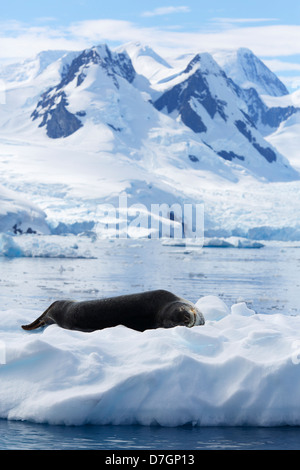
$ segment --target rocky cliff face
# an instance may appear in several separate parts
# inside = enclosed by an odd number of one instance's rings
[[[48,137],[55,139],[57,138],[66,137],[77,131],[82,125],[81,121],[67,109],[68,103],[65,92],[51,89],[49,91],[43,94],[40,101],[38,102],[37,107],[32,114],[32,119],[35,120],[41,117],[42,120],[38,127],[45,126]]]
[[[264,102],[259,95],[255,88],[251,88],[247,89],[239,89],[239,95],[243,97],[244,100],[247,105],[247,112],[252,121],[263,135],[267,135],[277,129],[282,122],[286,121],[289,117],[298,112],[299,112],[299,108],[291,105],[281,107],[277,106],[269,108]]]

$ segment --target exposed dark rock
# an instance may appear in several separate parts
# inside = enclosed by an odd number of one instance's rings
[[[269,147],[264,148],[257,143],[253,143],[253,147],[270,163],[274,161],[276,161],[276,155],[274,151]]]
[[[228,151],[222,150],[224,151],[217,152],[219,156],[220,156],[226,160],[231,161],[235,158],[239,159],[240,160],[245,160],[245,158],[246,157],[235,154],[233,151]]]
[[[270,163],[274,161],[276,161],[276,153],[269,147],[263,147],[259,144],[257,143],[255,138],[244,122],[239,120],[235,122],[236,126],[239,130],[249,141],[258,152]]]
[[[269,108],[262,100],[257,92],[253,87],[249,89],[243,90],[240,89],[239,94],[243,98],[247,105],[248,109],[248,114],[255,125],[259,128],[267,126],[273,129],[277,129],[281,123],[287,119],[295,113],[300,111],[300,109],[293,106],[279,107],[273,107]]]
[[[33,121],[39,117],[43,117],[42,121],[39,125],[39,127],[47,126],[47,135],[51,138],[55,138],[66,137],[72,134],[79,129],[82,125],[81,121],[73,114],[66,109],[67,101],[65,93],[61,91],[58,94],[49,96],[49,92],[42,95],[42,100],[39,101],[36,110],[32,113]]]
[[[234,122],[239,131],[247,138],[250,143],[252,143],[254,138],[253,137],[251,132],[247,127],[247,126],[244,121],[238,120]]]
[[[122,130],[122,128],[118,127],[116,127],[112,124],[111,123],[107,123],[107,125],[113,129],[114,131],[121,132]]]

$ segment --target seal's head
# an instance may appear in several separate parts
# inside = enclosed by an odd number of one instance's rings
[[[165,328],[169,328],[180,325],[188,327],[192,327],[198,325],[204,325],[205,321],[202,313],[192,303],[183,301],[175,301],[171,302],[162,309],[159,315],[159,322],[161,327]]]

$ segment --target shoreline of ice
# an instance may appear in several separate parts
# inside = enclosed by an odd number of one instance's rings
[[[99,257],[100,248],[108,243],[128,243],[130,246],[136,243],[140,244],[152,242],[146,238],[135,239],[99,238],[94,232],[88,232],[80,235],[51,235],[31,234],[17,235],[6,233],[0,233],[0,257],[13,258],[83,258],[90,259]],[[205,236],[204,240],[191,240],[159,239],[161,245],[165,247],[193,250],[212,249],[216,248],[227,249],[259,249],[269,246],[275,246],[279,248],[292,247],[294,248],[300,246],[299,241],[281,241],[271,240],[263,241],[250,240],[243,237],[217,237],[207,238]]]

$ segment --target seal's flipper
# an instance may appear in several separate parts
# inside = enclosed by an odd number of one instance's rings
[[[53,322],[49,321],[49,316],[47,319],[45,318],[48,312],[56,302],[54,302],[47,308],[43,314],[34,321],[31,323],[27,325],[22,325],[22,327],[23,329],[28,331],[37,329],[46,325],[48,325],[52,323]]]
[[[39,318],[30,324],[26,325],[22,325],[22,328],[27,331],[36,329],[46,325],[45,321],[40,317],[41,318]]]

